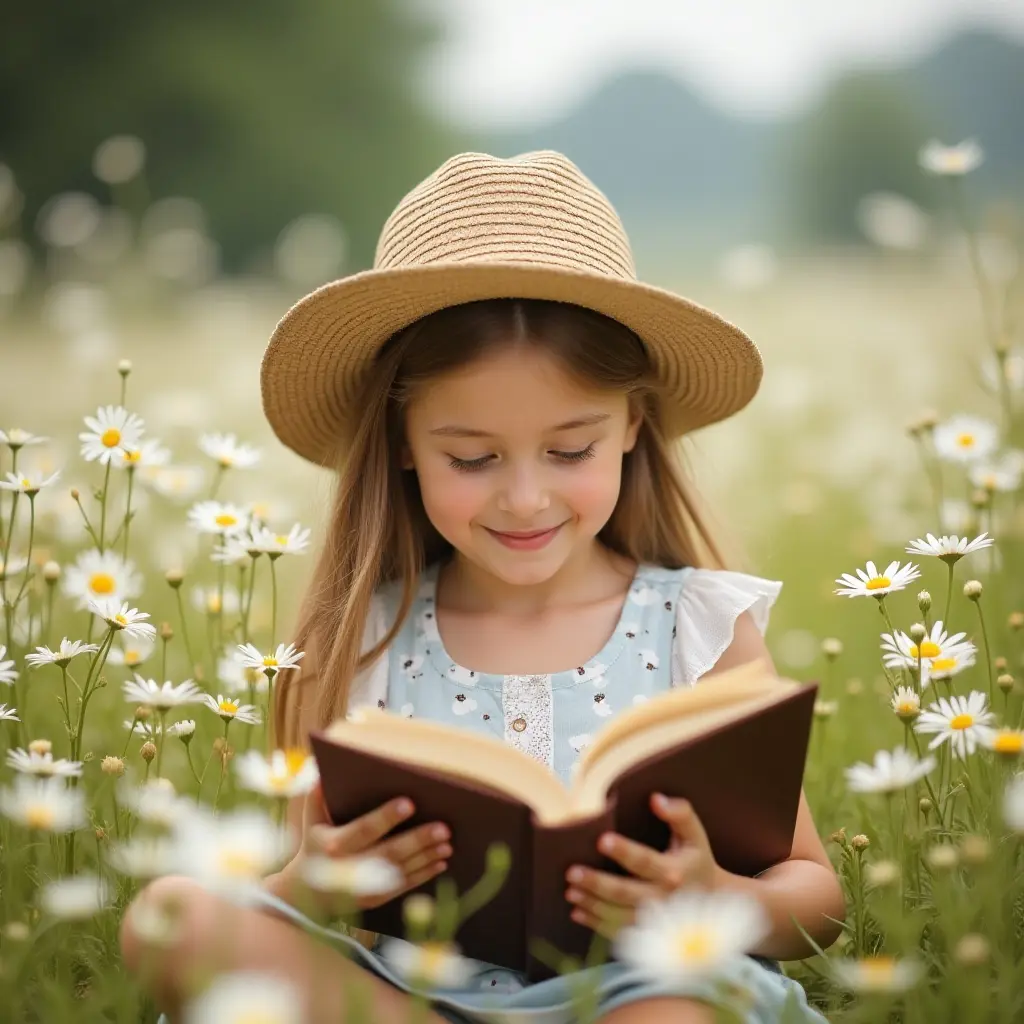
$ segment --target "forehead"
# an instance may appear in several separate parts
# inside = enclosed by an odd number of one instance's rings
[[[432,380],[413,397],[407,409],[407,422],[410,430],[432,431],[444,426],[457,426],[498,436],[531,430],[543,431],[581,419],[604,419],[627,414],[628,402],[623,393],[590,385],[569,372],[557,358],[533,346],[516,346],[480,358],[457,370]]]

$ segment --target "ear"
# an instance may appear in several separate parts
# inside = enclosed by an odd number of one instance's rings
[[[631,402],[630,405],[629,417],[623,443],[623,453],[631,452],[635,446],[637,441],[640,428],[643,422],[643,413],[642,409],[638,403]]]

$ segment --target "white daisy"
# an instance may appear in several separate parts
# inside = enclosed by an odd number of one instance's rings
[[[240,971],[220,974],[199,994],[186,1004],[183,1018],[184,1024],[302,1024],[307,1020],[303,1005],[303,997],[294,985],[282,976],[256,971]]]
[[[853,597],[862,596],[881,597],[889,593],[904,589],[908,584],[921,576],[915,564],[909,563],[901,567],[898,561],[892,561],[881,574],[872,560],[866,563],[866,570],[856,569],[857,576],[846,573],[834,581],[843,586],[835,591],[836,595]]]
[[[895,635],[882,634],[883,663],[890,668],[917,668],[920,653],[922,675],[921,682],[922,688],[927,687],[932,679],[948,679],[974,664],[976,655],[976,647],[972,642],[964,640],[966,634],[962,632],[949,636],[944,629],[942,621],[938,620],[933,624],[929,634],[918,646],[907,634],[897,630]]]
[[[987,696],[979,691],[972,691],[967,697],[959,696],[941,698],[920,715],[914,727],[917,732],[924,734],[935,734],[927,749],[934,749],[947,740],[958,757],[963,758],[974,753],[979,743],[989,739],[993,730],[990,724],[994,721],[995,715],[987,709]]]
[[[22,493],[31,496],[36,495],[39,491],[55,482],[61,476],[59,471],[46,478],[40,473],[21,472],[17,473],[7,472],[5,481],[0,481],[0,489]]]
[[[108,863],[119,873],[130,877],[148,880],[172,873],[175,868],[174,856],[176,851],[174,844],[166,835],[133,836],[128,842],[113,844],[109,849],[107,855]],[[177,820],[177,815],[172,813],[170,825]]]
[[[932,771],[936,765],[936,759],[931,756],[920,759],[901,746],[892,751],[876,751],[873,765],[860,762],[845,770],[848,788],[854,792],[888,793],[907,788]]]
[[[189,524],[199,532],[220,535],[240,533],[248,527],[248,516],[245,510],[239,506],[206,499],[197,503],[190,509],[187,516]]]
[[[144,663],[152,654],[155,648],[155,640],[151,638],[139,637],[126,637],[122,631],[120,642],[111,646],[106,660],[110,664],[134,668]]]
[[[920,697],[914,689],[904,686],[898,686],[890,702],[891,709],[901,720],[908,721],[915,719],[920,711]]]
[[[17,776],[12,787],[0,790],[0,813],[28,829],[55,833],[71,831],[86,825],[86,818],[84,796],[80,789],[70,789],[61,778],[39,778]]]
[[[403,881],[402,873],[393,863],[382,857],[358,856],[340,858],[314,855],[302,859],[301,870],[302,878],[309,887],[319,892],[342,893],[355,897],[382,895],[398,889]]]
[[[924,970],[918,962],[906,959],[898,960],[886,955],[877,955],[858,959],[832,959],[830,965],[835,979],[846,988],[859,992],[888,992],[893,993],[906,991],[918,981]]]
[[[235,766],[242,786],[261,795],[275,798],[300,796],[306,793],[316,785],[319,777],[316,760],[302,749],[274,750],[268,760],[256,750],[247,751],[235,758]]]
[[[0,721],[20,721],[17,715],[17,709],[12,707],[9,709],[5,703],[0,705]]]
[[[54,760],[52,752],[40,753],[33,750],[27,751],[21,748],[8,750],[6,757],[6,764],[21,774],[48,777],[82,777],[83,762],[64,759]]]
[[[48,883],[40,892],[40,905],[46,913],[53,917],[65,920],[86,920],[107,908],[111,902],[111,892],[109,884],[103,879],[93,874],[84,874],[55,880]]]
[[[1018,774],[1009,781],[1004,791],[1002,808],[1004,821],[1007,827],[1016,833],[1024,833],[1024,775]]]
[[[948,564],[954,564],[966,555],[993,545],[993,540],[985,532],[970,541],[955,535],[944,535],[938,538],[929,532],[924,540],[918,539],[911,542],[905,550],[913,555],[938,557]]]
[[[957,177],[966,175],[979,166],[984,158],[983,150],[975,140],[969,139],[954,145],[948,146],[932,138],[919,151],[918,160],[921,167],[927,172],[938,176]]]
[[[224,468],[248,468],[256,464],[260,459],[261,455],[259,450],[251,446],[239,443],[234,434],[202,434],[199,439],[199,447],[208,456]]]
[[[112,460],[112,465],[119,468],[137,471],[165,466],[170,461],[171,455],[170,450],[165,447],[156,439],[150,439],[140,442],[134,446],[124,446],[119,458]]]
[[[210,694],[203,694],[199,700],[217,714],[225,721],[232,721],[236,720],[247,724],[258,725],[262,721],[258,710],[254,705],[242,704],[230,696],[226,697],[219,694],[215,700]]]
[[[99,407],[95,417],[85,417],[84,421],[89,430],[78,435],[82,443],[81,454],[86,461],[98,461],[103,464],[121,460],[125,450],[138,448],[144,429],[143,421],[136,415],[119,406]]]
[[[699,890],[683,890],[674,893],[662,900],[645,903],[638,908],[635,924],[622,929],[614,940],[616,957],[628,964],[638,975],[654,980],[678,981],[682,977],[712,977],[730,962],[753,948],[768,933],[769,925],[765,911],[757,900],[735,892],[703,892]]]
[[[222,597],[218,586],[207,587],[197,586],[191,591],[191,604],[195,610],[204,614],[213,616],[222,614],[233,615],[239,613],[239,599],[237,591],[231,588],[225,588]]]
[[[62,589],[67,596],[77,600],[79,608],[85,608],[89,599],[120,601],[135,597],[141,593],[143,580],[130,560],[126,560],[112,550],[101,553],[96,549],[89,549],[79,555],[75,562],[66,568],[62,578]]]
[[[213,562],[232,566],[246,563],[252,558],[258,557],[261,553],[258,549],[250,549],[248,534],[225,534],[218,538],[218,542],[211,553],[210,557]]]
[[[971,484],[975,487],[993,492],[1009,493],[1019,489],[1024,471],[1020,451],[1010,450],[995,459],[987,459],[971,465],[968,470],[968,476]]]
[[[189,720],[185,719],[175,723],[168,727],[166,731],[166,735],[186,740],[190,739],[194,733],[196,725],[195,720]]]
[[[299,524],[294,524],[287,534],[280,534],[264,526],[254,525],[250,531],[251,547],[255,547],[273,558],[285,554],[298,554],[304,552],[308,546],[310,533],[310,528],[304,528]]]
[[[123,684],[123,692],[126,700],[133,703],[164,710],[190,703],[201,703],[208,695],[202,693],[194,682],[188,680],[176,685],[169,681],[159,684],[154,679],[146,679],[136,673],[134,679]]]
[[[989,749],[998,754],[1009,757],[1019,757],[1024,751],[1024,730],[1005,727],[993,731],[991,735],[983,740],[985,746]]]
[[[150,740],[163,735],[163,729],[155,720],[137,721],[125,720],[123,724],[125,729],[129,730],[133,735],[142,736]]]
[[[50,439],[46,437],[32,434],[18,428],[13,428],[7,431],[0,430],[0,443],[6,444],[10,448],[15,451],[23,447],[41,444]]]
[[[7,560],[0,558],[0,580],[12,578],[22,572],[28,565],[28,559],[22,556],[15,554],[9,554]]]
[[[15,660],[4,660],[7,651],[5,645],[0,644],[0,683],[4,684],[11,685],[17,680],[19,674],[15,667]]]
[[[415,944],[399,938],[388,938],[381,944],[381,956],[404,978],[415,987],[429,989],[462,987],[474,973],[472,963],[461,956],[457,946],[451,943],[429,942]]]
[[[114,599],[93,599],[88,602],[89,611],[103,619],[106,623],[125,636],[133,639],[154,640],[156,631],[153,625],[144,621],[149,618],[149,614],[130,607],[127,602],[121,603]]]
[[[60,667],[66,666],[73,658],[83,654],[98,652],[100,646],[76,640],[72,642],[64,636],[56,652],[44,646],[37,647],[35,653],[26,654],[25,660],[28,665],[35,668],[48,664],[54,664]]]
[[[134,786],[125,780],[119,788],[119,800],[141,820],[149,824],[165,829],[170,829],[197,810],[195,803],[187,797],[179,796],[171,782],[166,779],[158,778]]]
[[[298,652],[292,644],[280,644],[273,653],[263,654],[252,644],[238,645],[238,649],[242,657],[241,662],[243,666],[262,670],[270,678],[282,671],[297,668],[299,662],[304,656],[304,652]]]
[[[201,490],[205,483],[206,475],[201,468],[192,466],[143,466],[139,473],[140,480],[147,486],[162,496],[171,500],[184,501],[193,499]]]
[[[952,417],[936,426],[933,433],[933,439],[936,452],[940,458],[957,463],[969,463],[986,458],[994,452],[998,443],[998,429],[995,423],[979,417],[961,414]]]
[[[232,694],[247,691],[251,685],[255,693],[265,692],[268,688],[269,682],[261,667],[255,668],[246,666],[243,661],[243,655],[236,649],[227,653],[218,659],[217,668],[217,680],[223,684],[228,693]]]
[[[244,891],[248,888],[259,885],[264,876],[280,867],[294,851],[294,843],[289,829],[276,824],[267,814],[250,807],[215,814],[197,808],[177,821],[174,830],[176,870],[216,889]]]

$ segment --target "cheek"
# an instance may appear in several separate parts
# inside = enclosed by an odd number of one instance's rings
[[[605,520],[611,515],[619,496],[621,477],[621,458],[600,465],[596,460],[567,474],[567,480],[562,489],[563,498],[583,520]]]
[[[418,475],[424,507],[431,521],[442,533],[446,533],[446,527],[457,527],[472,520],[487,503],[487,491],[480,479],[470,474],[456,473],[446,466],[442,469],[431,470],[421,467]]]

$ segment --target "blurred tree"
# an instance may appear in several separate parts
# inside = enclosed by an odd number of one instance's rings
[[[91,175],[92,152],[105,137],[123,133],[137,134],[148,148],[146,179],[152,197],[183,195],[198,199],[208,212],[211,234],[221,243],[228,265],[239,267],[255,252],[272,244],[281,228],[295,216],[312,211],[335,214],[349,234],[349,265],[368,266],[382,221],[400,196],[454,150],[458,142],[420,105],[413,85],[418,55],[437,38],[437,27],[412,14],[400,0],[218,0],[154,0],[148,3],[96,0],[84,6],[51,0],[10,7],[0,39],[0,161],[10,164],[26,197],[25,226],[30,228],[41,205],[55,192],[77,188],[102,196],[106,188]]]
[[[790,127],[789,139],[780,145],[780,161],[789,211],[788,220],[799,234],[822,240],[839,242],[861,239],[856,217],[858,204],[865,195],[879,190],[900,194],[927,208],[935,204],[935,183],[921,172],[916,161],[919,149],[932,133],[928,107],[917,100],[914,92],[901,78],[876,71],[845,76],[834,83],[816,109]]]

